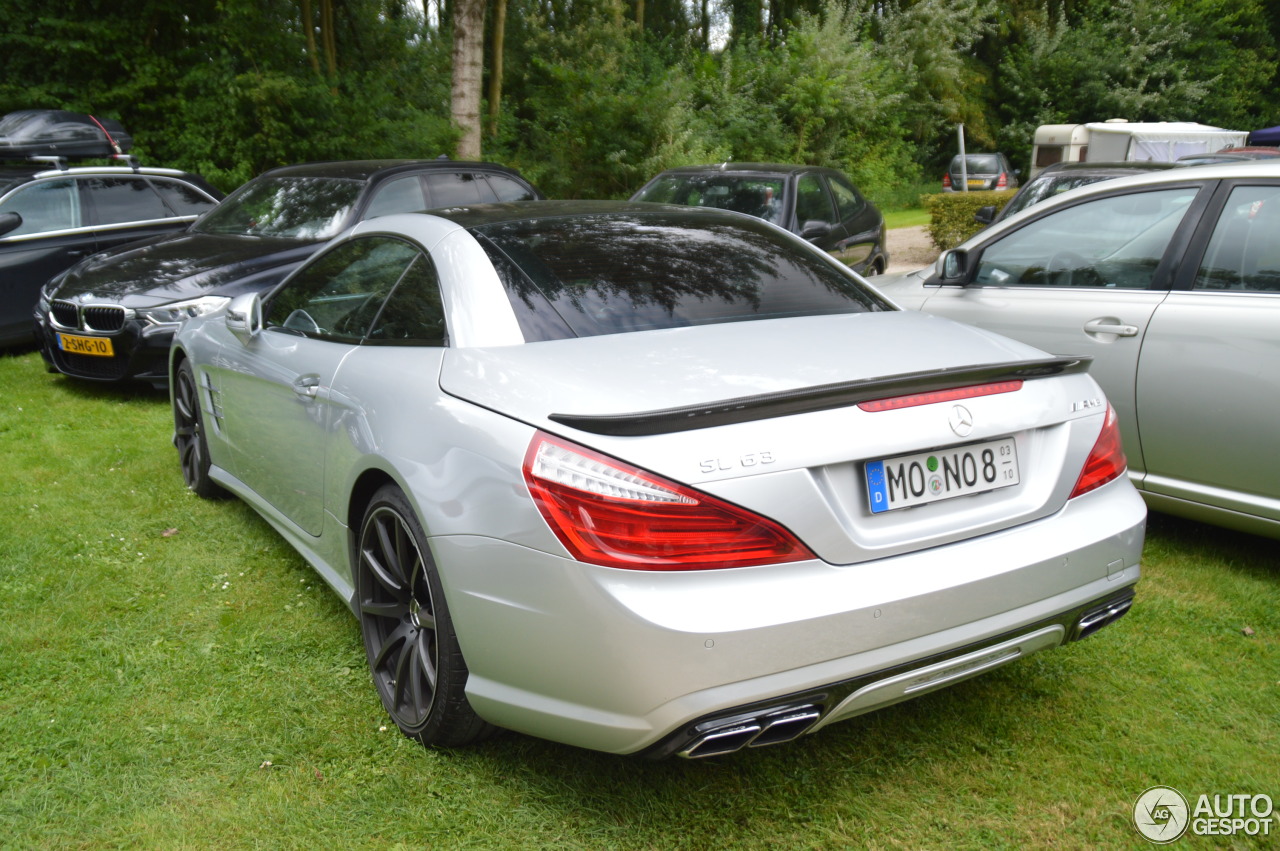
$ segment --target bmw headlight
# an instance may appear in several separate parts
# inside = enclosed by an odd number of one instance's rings
[[[230,297],[220,296],[205,296],[198,298],[171,303],[155,307],[135,310],[136,315],[151,325],[177,325],[188,319],[209,314],[221,309],[231,301]]]

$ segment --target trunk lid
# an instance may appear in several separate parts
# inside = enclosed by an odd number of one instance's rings
[[[1007,528],[1055,512],[1063,506],[1100,429],[1105,405],[1095,383],[1079,367],[1048,370],[1062,374],[1038,377],[1048,356],[1036,349],[982,330],[927,315],[906,311],[751,322],[567,340],[510,347],[448,350],[440,382],[448,393],[748,508],[787,526],[825,561],[847,564]],[[878,514],[872,510],[866,464],[918,453],[935,453],[944,460],[967,447],[1004,441],[1016,451],[1017,484]],[[856,401],[981,383],[1038,364],[1016,392],[874,412],[857,408]],[[957,408],[962,408],[964,423],[955,423]],[[884,376],[907,376],[884,385]]]

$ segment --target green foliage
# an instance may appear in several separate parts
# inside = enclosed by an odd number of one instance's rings
[[[1135,120],[1194,120],[1243,130],[1280,122],[1270,96],[1280,78],[1277,50],[1280,13],[1268,0],[867,0],[699,0],[646,0],[641,28],[638,0],[509,0],[507,17],[506,77],[496,136],[485,137],[485,155],[523,170],[553,196],[624,197],[665,166],[736,159],[818,163],[843,168],[876,203],[900,205],[954,154],[956,124],[964,124],[970,148],[1000,149],[1025,168],[1036,125],[1123,117]],[[403,0],[351,0],[330,4],[334,20],[321,26],[318,0],[305,24],[299,0],[227,0],[202,4],[153,0],[125,15],[101,0],[7,0],[0,36],[0,112],[43,106],[87,111],[124,121],[146,161],[200,171],[226,190],[277,164],[326,158],[431,157],[453,150],[457,134],[449,114],[450,32]],[[306,36],[332,34],[333,56]],[[427,3],[427,8],[448,16],[448,3]]]
[[[308,56],[297,4],[285,1],[234,0],[193,6],[173,0],[154,0],[145,15],[104,12],[93,3],[62,0],[40,3],[15,0],[0,39],[0,112],[36,107],[69,108],[121,119],[134,136],[137,152],[146,162],[195,170],[226,190],[273,166],[305,160],[435,156],[451,150],[455,133],[448,119],[448,45],[423,36],[422,21],[391,13],[390,4],[379,0],[359,0],[336,7],[340,43],[336,73],[316,73]]]
[[[799,14],[784,43],[776,45],[757,38],[738,43],[722,54],[716,63],[704,63],[695,68],[700,136],[726,160],[821,164],[843,169],[873,199],[889,194],[896,186],[917,181],[920,171],[899,116],[905,104],[901,77],[878,44],[866,36],[866,9],[828,3],[819,14]]]
[[[1089,2],[1073,17],[1044,14],[1025,18],[1020,38],[1004,52],[995,89],[1001,128],[997,135],[1000,146],[1020,163],[1028,162],[1032,132],[1038,124],[1073,123],[1120,118],[1136,121],[1196,121],[1244,131],[1275,123],[1273,108],[1263,93],[1277,70],[1276,33],[1268,30],[1262,0],[1191,0],[1172,4],[1146,0],[1120,3]]]
[[[506,159],[553,197],[627,197],[668,162],[696,162],[710,153],[687,127],[687,79],[665,63],[662,49],[640,35],[634,23],[605,9],[584,19],[575,29],[565,31],[533,25],[527,32],[521,69],[509,75],[505,92],[516,105],[506,123],[508,135],[501,146],[511,154]]]
[[[982,229],[984,225],[975,220],[974,216],[979,209],[988,206],[994,206],[997,213],[1017,193],[1013,190],[953,192],[925,196],[921,200],[930,217],[928,231],[933,245],[941,251],[955,247]]]

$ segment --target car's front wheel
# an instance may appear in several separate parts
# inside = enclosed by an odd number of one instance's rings
[[[209,474],[210,462],[197,386],[193,369],[189,360],[182,360],[175,378],[173,401],[174,425],[174,444],[178,452],[183,478],[188,488],[202,498],[211,499],[227,496],[227,492],[212,480]]]
[[[387,484],[376,493],[364,515],[357,548],[356,585],[359,618],[373,681],[385,709],[405,735],[427,745],[454,747],[470,744],[488,736],[495,729],[476,715],[464,695],[468,671],[461,652],[434,562],[414,511],[399,488]]]

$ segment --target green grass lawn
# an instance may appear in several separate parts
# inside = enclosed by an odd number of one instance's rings
[[[185,492],[170,439],[167,397],[153,392],[98,389],[44,373],[37,354],[0,357],[0,823],[1,848],[158,848],[773,849],[1144,848],[1130,815],[1142,790],[1164,783],[1189,796],[1267,793],[1280,802],[1280,579],[1276,542],[1153,515],[1136,606],[1127,617],[1083,642],[1033,657],[955,687],[837,725],[793,744],[710,761],[654,763],[587,752],[509,733],[463,752],[425,751],[390,727],[369,682],[356,620],[314,574],[254,513],[237,501],[204,502]],[[1181,839],[1186,847],[1277,847],[1274,838]]]
[[[891,229],[903,227],[910,227],[928,225],[931,219],[930,213],[922,208],[913,208],[904,210],[887,211],[883,213],[886,228]]]

